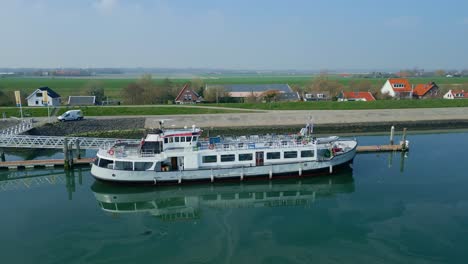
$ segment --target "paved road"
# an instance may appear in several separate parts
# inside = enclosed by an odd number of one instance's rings
[[[221,114],[199,115],[177,115],[167,116],[147,117],[145,127],[150,128],[157,127],[159,119],[172,119],[167,123],[177,127],[190,126],[194,124],[201,127],[236,127],[269,126],[300,125],[306,123],[312,116],[314,124],[328,124],[374,122],[411,121],[440,120],[468,120],[468,108],[436,108],[424,109],[420,108],[418,109],[394,109],[372,110],[323,110],[301,111],[270,111],[262,113],[243,113]]]

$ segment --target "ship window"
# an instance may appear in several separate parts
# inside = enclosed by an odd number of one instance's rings
[[[164,138],[164,143],[168,143],[168,138]]]
[[[180,138],[179,137],[175,137],[175,142],[179,142],[180,140]]]
[[[113,161],[111,160],[109,160],[101,158],[100,157],[99,166],[100,167],[106,168],[110,167],[107,165],[111,165],[112,167]]]
[[[98,166],[99,162],[99,158],[97,157],[96,157],[93,163],[97,166]]]
[[[190,137],[186,137],[186,141],[189,142],[191,142],[191,137],[189,136]]]
[[[221,155],[221,162],[231,162],[235,161],[235,156],[234,154],[230,154],[228,155]]]
[[[284,157],[285,159],[290,158],[297,158],[297,151],[285,151],[284,153]]]
[[[197,137],[194,136],[192,141],[195,141],[193,142],[197,141]]]
[[[152,162],[135,162],[134,167],[135,165],[135,171],[143,171],[147,170],[151,168],[153,164]]]
[[[314,157],[314,151],[310,150],[303,150],[305,151],[301,151],[301,157],[303,158],[310,157]]]
[[[121,170],[132,171],[133,169],[133,164],[132,162],[116,161],[115,164],[115,169],[117,170]]]
[[[185,137],[181,137],[180,140],[180,142],[185,142],[186,140],[186,138]]]
[[[249,153],[245,153],[247,154],[239,154],[239,161],[252,161],[253,159],[253,154]]]
[[[267,159],[280,159],[280,152],[270,152],[268,153],[267,154]]]
[[[205,163],[216,163],[217,161],[217,156],[215,155],[211,155],[209,156],[203,156],[202,158],[202,162]]]
[[[169,137],[169,143],[173,143],[173,137]]]

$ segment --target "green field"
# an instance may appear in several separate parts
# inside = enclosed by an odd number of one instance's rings
[[[64,100],[71,95],[81,95],[85,86],[91,82],[100,82],[104,87],[106,96],[115,99],[120,99],[121,95],[121,90],[137,79],[102,79],[68,78],[0,78],[0,90],[7,91],[22,90],[25,94],[29,94],[37,88],[43,86],[48,86],[60,94]],[[223,76],[202,76],[202,81],[207,84],[258,84],[287,83],[292,86],[303,87],[312,81],[313,76],[303,75],[289,75],[281,76],[259,75],[233,76],[229,75]],[[433,78],[409,78],[412,84],[425,83],[432,81],[436,82],[444,91],[468,83],[468,77],[456,78],[435,77]],[[329,77],[335,79],[345,86],[345,90],[351,81],[369,81],[374,89],[380,88],[387,79],[381,78],[355,78]],[[182,87],[184,83],[189,82],[191,79],[171,79],[172,82]],[[155,84],[164,80],[160,78],[154,78]]]
[[[47,112],[47,108],[43,107],[23,107],[23,113],[24,117],[40,117],[47,116],[48,110]],[[5,113],[7,117],[20,117],[20,111],[18,107],[0,107],[0,119],[3,115],[3,113]]]

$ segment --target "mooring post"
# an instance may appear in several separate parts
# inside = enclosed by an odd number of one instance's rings
[[[64,162],[64,166],[65,170],[68,170],[69,168],[69,156],[68,143],[68,139],[66,138],[64,138],[63,146]]]
[[[406,150],[406,138],[407,128],[403,128],[402,143],[402,149],[403,151]]]
[[[1,149],[0,152],[0,158],[2,162],[5,162],[6,161],[5,154],[3,149]]]
[[[73,151],[73,145],[74,144],[70,143],[69,148],[69,168],[72,169],[74,164]]]
[[[77,159],[81,159],[80,148],[80,140],[78,139],[77,138],[75,142],[77,154]]]
[[[390,137],[390,145],[393,145],[394,143],[394,131],[395,127],[393,126],[391,126]]]

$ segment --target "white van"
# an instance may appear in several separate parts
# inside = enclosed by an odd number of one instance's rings
[[[58,116],[58,120],[63,122],[64,121],[68,121],[81,120],[83,119],[83,115],[81,110],[69,110],[62,114],[63,115]]]

